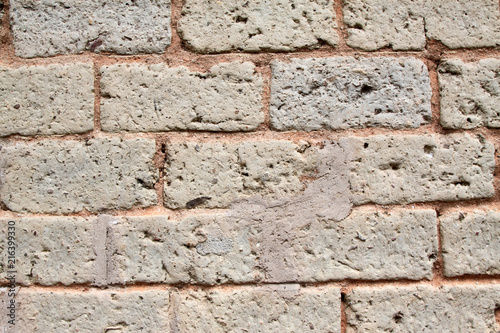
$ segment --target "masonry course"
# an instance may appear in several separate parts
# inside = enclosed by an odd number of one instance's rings
[[[111,1],[102,0],[92,1],[65,0],[56,2],[48,0],[39,1],[25,0],[11,0],[10,5],[10,20],[12,28],[13,41],[17,56],[28,58],[80,53],[87,50],[94,52],[111,52],[119,54],[162,53],[170,43],[171,38],[170,23],[171,12],[169,0]]]
[[[32,143],[13,143],[3,142],[0,163],[2,170],[0,177],[0,198],[9,209],[18,212],[51,213],[65,213],[78,212],[83,210],[96,211],[108,209],[127,209],[135,206],[142,207],[154,205],[157,201],[154,185],[158,178],[158,172],[154,167],[152,161],[155,151],[155,144],[153,140],[145,139],[136,139],[124,140],[117,138],[95,138],[83,142],[70,140],[44,140]]]
[[[0,95],[1,99],[0,112],[0,136],[5,136],[13,134],[30,135],[39,135],[84,133],[92,130],[94,126],[94,84],[92,64],[86,63],[79,64],[36,66],[26,66],[18,68],[0,67]]]
[[[438,69],[440,90],[440,122],[443,127],[454,129],[470,129],[482,126],[494,128],[500,127],[500,59],[493,58],[489,58],[475,62],[465,63],[458,59],[446,59],[441,62]]]
[[[412,58],[401,58],[379,57],[369,58],[339,57],[337,58],[303,59],[294,59],[289,63],[274,61],[272,65],[272,72],[270,116],[271,125],[278,130],[304,130],[362,128],[367,127],[416,128],[431,121],[431,93],[430,80],[427,68],[422,61]]]
[[[262,51],[292,51],[307,48],[318,48],[323,42],[335,46],[338,42],[338,36],[333,1],[329,0],[264,0],[252,1],[240,0],[229,2],[222,1],[218,2],[207,0],[189,0],[184,3],[178,28],[180,36],[187,47],[197,52],[206,53],[217,53],[235,51],[257,52]]]
[[[186,67],[169,68],[162,64],[154,65],[112,65],[101,68],[101,122],[103,130],[115,132],[122,131],[141,132],[176,130],[235,131],[246,131],[255,130],[264,120],[261,95],[263,91],[263,84],[261,76],[255,73],[255,66],[251,63],[223,63],[212,67],[205,73],[190,71]]]
[[[430,0],[392,0],[388,1],[382,0],[345,0],[344,5],[344,21],[348,28],[347,44],[352,47],[372,51],[390,46],[394,50],[423,50],[426,45],[426,38],[442,42],[446,46],[453,49],[464,48],[492,47],[500,45],[500,38],[499,3],[495,0],[466,1]]]
[[[444,274],[447,276],[455,276],[471,274],[481,274],[491,275],[500,274],[500,213],[496,210],[487,211],[475,210],[472,212],[462,212],[458,211],[442,216],[440,220],[444,266]]]

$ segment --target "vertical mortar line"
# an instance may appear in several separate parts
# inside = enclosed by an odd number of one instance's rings
[[[440,59],[434,60],[429,59],[425,62],[428,68],[431,88],[432,95],[431,98],[431,111],[432,117],[431,124],[433,129],[435,133],[442,133],[443,129],[440,124],[440,91],[438,77],[438,67]]]
[[[168,136],[165,134],[159,134],[155,136],[155,140],[156,150],[154,158],[154,163],[155,167],[159,170],[159,175],[157,183],[155,185],[155,189],[157,194],[158,200],[157,207],[162,210],[165,206],[164,194],[165,178],[165,166],[167,150]]]
[[[272,75],[271,68],[271,64],[269,60],[264,63],[260,64],[256,64],[258,70],[262,76],[263,82],[263,89],[261,93],[262,99],[261,106],[261,110],[264,114],[264,122],[260,125],[258,129],[271,131],[270,116],[270,107]]]
[[[179,326],[178,310],[179,304],[179,296],[178,294],[179,292],[177,288],[172,288],[170,292],[169,293],[169,307],[167,315],[169,319],[170,323],[171,332],[174,333],[180,333]]]
[[[2,50],[2,54],[1,59],[5,61],[5,57],[9,60],[16,58],[15,54],[15,50],[13,42],[13,37],[10,24],[10,0],[3,0],[3,15],[1,23],[0,32],[0,43]]]
[[[176,56],[175,54],[183,50],[183,44],[181,39],[178,33],[177,27],[180,17],[183,5],[184,5],[184,0],[171,0],[171,6],[170,10],[171,12],[171,20],[170,24],[171,32],[171,41],[170,46],[168,46],[166,50],[163,54],[165,56],[174,54],[174,59],[175,61]]]
[[[351,49],[347,44],[346,42],[348,34],[347,32],[347,28],[344,22],[343,8],[344,6],[344,0],[336,0],[334,3],[334,10],[336,15],[337,29],[338,34],[339,38],[339,42],[336,48],[340,50],[349,50]]]
[[[441,228],[440,214],[439,209],[435,209],[436,213],[437,241],[437,257],[435,262],[433,266],[433,271],[432,284],[438,287],[442,285],[444,278],[444,261],[442,253]]]
[[[100,115],[101,117],[100,108],[101,99],[100,80],[101,82],[100,64],[98,60],[93,60],[94,78],[94,129],[93,133],[97,133],[101,132],[101,120]]]
[[[346,333],[347,327],[347,316],[346,312],[347,304],[345,298],[347,294],[349,291],[347,286],[342,286],[341,289],[341,309],[340,307],[341,315],[341,333]]]

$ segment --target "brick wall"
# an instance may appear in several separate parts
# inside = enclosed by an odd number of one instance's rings
[[[500,328],[500,154],[500,12],[498,0],[235,0],[231,1],[189,0],[3,0],[0,36],[0,288],[1,332],[497,332]],[[15,326],[8,323],[13,312],[9,304],[15,304]],[[15,281],[15,298],[10,290]]]

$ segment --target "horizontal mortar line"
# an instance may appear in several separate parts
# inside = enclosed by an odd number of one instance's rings
[[[500,130],[493,128],[481,127],[473,129],[447,129],[441,128],[437,131],[434,123],[417,128],[405,129],[395,129],[379,127],[373,127],[329,130],[305,131],[279,131],[268,129],[245,132],[224,132],[181,130],[150,132],[109,132],[97,130],[80,134],[48,135],[22,136],[17,134],[1,137],[0,142],[4,141],[15,142],[35,142],[49,139],[52,140],[77,140],[82,141],[97,138],[114,138],[133,139],[137,138],[156,139],[160,136],[169,143],[172,140],[184,140],[189,141],[219,139],[223,137],[234,139],[247,140],[252,139],[275,139],[318,140],[324,139],[356,137],[365,137],[377,135],[434,135],[467,134],[471,135],[480,134],[486,137],[491,137],[500,138]]]
[[[127,210],[110,210],[94,212],[89,211],[63,214],[37,213],[25,213],[6,210],[0,210],[0,218],[32,218],[55,217],[66,217],[70,218],[74,217],[91,218],[98,217],[104,215],[110,215],[116,217],[137,217],[160,216],[168,216],[174,219],[185,219],[193,216],[225,214],[230,208],[212,208],[190,209],[170,209],[166,207],[158,206],[150,206],[152,207],[139,208]],[[444,214],[455,211],[468,211],[477,210],[496,209],[500,210],[500,198],[495,197],[484,199],[465,199],[454,201],[444,201],[422,202],[399,204],[383,204],[369,203],[353,206],[353,211],[365,211],[372,210],[383,211],[400,210],[431,210],[440,211],[445,210]]]
[[[80,284],[64,285],[60,284],[48,286],[36,284],[28,286],[15,285],[23,289],[37,290],[44,291],[80,291],[84,290],[129,291],[155,289],[168,289],[195,290],[200,289],[209,290],[242,288],[253,287],[257,288],[276,285],[299,285],[303,288],[332,287],[335,288],[347,288],[352,289],[362,287],[366,287],[381,288],[389,286],[411,287],[414,286],[431,286],[435,287],[448,286],[487,285],[498,285],[500,288],[500,275],[485,276],[483,275],[472,276],[449,278],[442,278],[438,280],[411,280],[405,279],[383,280],[365,280],[355,279],[333,280],[321,282],[279,282],[271,283],[267,282],[263,283],[230,283],[217,285],[197,284],[172,284],[157,282],[153,282],[149,283],[143,282],[132,284],[109,284],[101,287],[90,284]],[[0,283],[0,289],[10,286],[5,283]]]

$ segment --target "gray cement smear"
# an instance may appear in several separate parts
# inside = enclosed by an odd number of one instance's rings
[[[299,280],[299,273],[295,266],[293,254],[289,240],[294,238],[295,230],[304,228],[317,229],[324,227],[324,221],[331,220],[340,221],[346,218],[350,213],[353,205],[350,189],[350,172],[349,163],[352,151],[350,146],[333,143],[326,143],[324,147],[318,151],[318,174],[317,179],[311,182],[300,195],[290,198],[286,198],[270,201],[260,196],[237,201],[232,204],[226,214],[226,227],[230,229],[235,226],[248,226],[262,229],[254,243],[260,267],[265,273],[267,282],[290,282]]]

